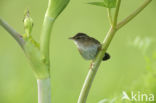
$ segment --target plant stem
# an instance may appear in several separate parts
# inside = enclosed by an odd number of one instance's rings
[[[50,78],[45,79],[37,80],[38,90],[38,103],[51,103],[51,89]]]
[[[93,61],[92,65],[91,63],[91,68],[90,68],[85,81],[79,97],[78,102],[79,103],[86,103],[87,97],[93,81],[95,77],[97,71],[101,63],[102,58],[103,58],[106,51],[112,40],[114,36],[117,31],[118,30],[122,27],[132,19],[141,11],[153,0],[147,0],[135,11],[129,16],[117,25],[117,22],[119,11],[121,0],[118,0],[117,3],[117,5],[114,18],[113,24],[110,29],[105,38],[103,43],[102,44],[102,50],[101,50]],[[108,13],[109,15],[109,10]]]
[[[137,9],[124,19],[117,25],[117,29],[119,29],[129,22],[130,21],[138,14],[149,4],[152,0],[145,0],[145,2],[142,2],[144,3],[140,5]]]
[[[112,21],[111,8],[107,8],[107,12],[109,21],[111,26],[112,26],[113,21]]]
[[[24,41],[22,36],[17,32],[8,24],[2,19],[0,17],[0,24],[12,37],[18,42],[22,49],[23,48],[24,48],[25,41]]]
[[[86,103],[87,97],[89,93],[92,83],[95,77],[97,71],[101,63],[102,59],[103,58],[106,51],[111,41],[114,36],[115,32],[116,34],[116,29],[115,29],[118,16],[120,4],[121,0],[118,0],[116,9],[115,14],[113,25],[113,27],[112,25],[108,33],[107,34],[103,44],[102,45],[102,50],[100,51],[91,65],[91,68],[90,68],[85,81],[80,94],[78,101],[78,103]]]
[[[40,39],[40,47],[41,51],[45,57],[46,58],[46,62],[49,63],[49,48],[51,33],[53,24],[54,24],[55,19],[52,17],[51,16],[49,12],[51,12],[51,8],[50,10],[51,6],[51,0],[49,0],[48,6],[45,16],[42,28],[42,31]]]
[[[118,17],[120,5],[121,4],[121,0],[117,0],[117,4],[115,14],[113,24],[114,28],[116,26]]]
[[[42,28],[42,30],[40,38],[40,49],[43,55],[44,55],[44,59],[46,60],[44,60],[48,67],[49,71],[49,76],[50,74],[50,64],[49,53],[50,39],[51,35],[52,27],[54,23],[55,19],[49,15],[50,10],[51,11],[50,7],[51,9],[51,0],[49,0],[48,7],[46,11],[44,20]],[[51,103],[51,92],[50,77],[46,79],[37,80],[38,86],[38,103]]]
[[[108,46],[110,43],[116,31],[114,28],[111,28],[107,35],[107,36],[104,43],[103,44],[103,49],[99,52],[97,56],[91,65],[92,65],[91,68],[90,68],[85,81],[80,94],[79,98],[77,103],[86,103],[87,97],[91,87],[93,81],[97,71],[100,65],[102,59]]]
[[[41,51],[45,57],[45,58],[49,58],[49,50],[50,40],[51,34],[50,36],[52,28],[54,22],[53,18],[52,18],[47,15],[45,15],[45,17],[42,30],[41,39],[41,40],[40,44],[41,42],[40,47]],[[46,61],[49,63],[49,60]]]
[[[69,2],[69,0],[49,0],[48,7],[46,11],[46,12],[43,24],[42,31],[40,39],[40,48],[42,55],[43,53],[44,59],[44,63],[46,63],[48,67],[49,71],[49,76],[50,74],[50,66],[49,51],[50,40],[52,28],[55,21],[61,12],[62,12]],[[43,90],[43,94],[41,91],[41,96],[39,91],[39,103],[50,103],[51,98],[50,95],[50,89],[49,91],[48,90],[47,88],[46,90],[46,86],[47,82],[45,82],[45,86],[43,81],[43,86],[40,87],[41,90]],[[50,78],[49,80],[49,84],[50,84]],[[49,86],[48,88],[51,89],[50,88],[50,85]],[[45,91],[44,89],[45,87]]]

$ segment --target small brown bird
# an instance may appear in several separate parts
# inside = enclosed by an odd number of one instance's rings
[[[96,57],[97,53],[101,50],[101,46],[102,46],[100,42],[92,37],[89,36],[83,33],[79,33],[74,36],[69,38],[69,39],[74,40],[74,42],[76,45],[82,57],[86,60],[92,60]],[[107,53],[105,53],[105,57],[104,55],[103,60],[108,60],[110,57],[111,56]]]

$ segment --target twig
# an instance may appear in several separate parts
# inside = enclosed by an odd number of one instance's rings
[[[115,14],[113,24],[114,28],[116,26],[118,17],[120,5],[121,4],[121,0],[118,0],[117,3]]]
[[[107,8],[107,12],[109,21],[111,26],[112,26],[113,21],[112,21],[111,8]]]
[[[149,4],[152,0],[145,0],[145,3],[144,1],[142,5],[141,5],[133,12],[119,23],[118,22],[117,29],[119,29],[125,25],[130,21],[138,14]]]
[[[21,35],[17,32],[8,24],[2,19],[0,17],[0,24],[12,37],[18,42],[22,49],[23,48],[24,48],[25,41],[24,40],[22,36],[23,35]]]

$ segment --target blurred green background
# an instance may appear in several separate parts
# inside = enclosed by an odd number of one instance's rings
[[[145,9],[131,22],[119,31],[117,33],[107,51],[111,54],[111,59],[106,62],[102,62],[90,92],[87,103],[97,103],[104,99],[109,99],[115,98],[122,95],[122,91],[130,92],[131,91],[139,91],[147,93],[151,93],[156,95],[156,25],[156,12],[156,1],[153,0],[151,4]],[[86,61],[80,56],[76,47],[73,42],[67,39],[67,38],[72,36],[79,32],[84,32],[91,36],[96,38],[102,42],[109,28],[109,23],[107,19],[106,9],[105,8],[89,5],[86,3],[94,0],[72,0],[67,7],[59,17],[56,22],[52,32],[50,49],[51,67],[52,103],[76,103],[82,86],[88,71],[90,65],[90,61]],[[36,80],[34,76],[30,66],[23,52],[19,46],[11,36],[0,26],[0,103],[37,103],[37,87]],[[40,34],[45,11],[47,7],[48,0],[0,0],[0,16],[4,19],[11,25],[20,33],[24,33],[23,24],[23,17],[25,9],[28,8],[30,9],[31,15],[34,21],[33,36],[35,39],[39,41]],[[144,0],[122,0],[121,10],[119,16],[119,21],[125,17],[135,9]]]

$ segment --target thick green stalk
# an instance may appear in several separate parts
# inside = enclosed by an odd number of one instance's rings
[[[40,41],[40,48],[41,52],[43,55],[43,60],[44,62],[47,66],[49,70],[49,76],[50,74],[50,61],[49,56],[50,40],[52,28],[54,23],[56,19],[59,15],[62,12],[69,2],[69,0],[49,0],[48,7],[46,11],[46,12],[43,24],[41,36]],[[39,85],[38,94],[39,92],[38,97],[39,95],[38,99],[39,103],[49,103],[51,102],[51,98],[50,81],[50,77],[46,79],[49,79],[47,80],[42,79],[44,80],[38,80],[38,87]]]
[[[40,41],[40,48],[39,45],[30,35],[32,28],[32,19],[27,15],[24,21],[25,31],[27,35],[22,37],[17,32],[1,19],[0,20],[0,25],[6,29],[17,41],[20,44],[29,60],[32,65],[33,69],[34,72],[38,82],[38,102],[41,103],[51,103],[50,77],[50,68],[49,51],[50,39],[52,27],[54,23],[54,22],[59,15],[65,8],[69,2],[69,0],[49,0],[48,7],[45,16],[42,29]],[[26,44],[23,46],[24,42]]]
[[[50,74],[50,63],[49,54],[50,40],[52,28],[53,25],[55,20],[50,14],[49,16],[49,12],[51,12],[51,0],[49,0],[48,6],[45,16],[43,24],[42,29],[40,40],[40,47],[41,53],[42,53],[44,57],[44,61],[48,67],[49,71],[49,76]],[[43,79],[37,80],[38,86],[38,103],[51,103],[51,92],[50,81],[50,77],[46,79]]]
[[[144,9],[142,8],[146,8],[144,7],[147,6],[151,0],[146,0],[140,8],[139,6],[139,10],[138,8],[131,16],[130,14],[130,18],[123,20],[123,22],[121,22],[121,23],[117,25],[117,22],[119,11],[121,0],[118,0],[117,3],[117,5],[114,18],[113,24],[110,29],[105,38],[103,43],[102,44],[102,50],[100,51],[91,65],[91,68],[90,68],[85,81],[80,94],[78,101],[78,103],[86,103],[87,97],[91,87],[93,81],[95,77],[97,71],[101,63],[102,58],[103,58],[105,53],[113,38],[115,34],[120,28],[121,27],[126,24],[138,14],[139,14],[140,11]],[[109,15],[109,19],[111,19],[110,17]]]
[[[65,8],[69,2],[69,0],[49,0],[48,6],[45,16],[42,29],[41,37],[40,40],[41,40],[40,44],[41,42],[40,47],[41,51],[45,57],[47,63],[49,64],[49,58],[48,60],[49,56],[49,49],[50,39],[52,27],[56,19]]]
[[[48,15],[48,10],[46,14],[45,13],[45,18],[43,24],[41,37],[40,41],[41,39],[40,44],[40,49],[41,51],[45,57],[46,59],[46,61],[49,65],[49,50],[50,40],[52,27],[55,20],[54,21],[54,17],[53,19],[52,17]]]
[[[51,103],[51,92],[50,94],[51,90],[50,78],[46,78],[48,79],[39,79],[37,80],[38,88],[38,103]]]

